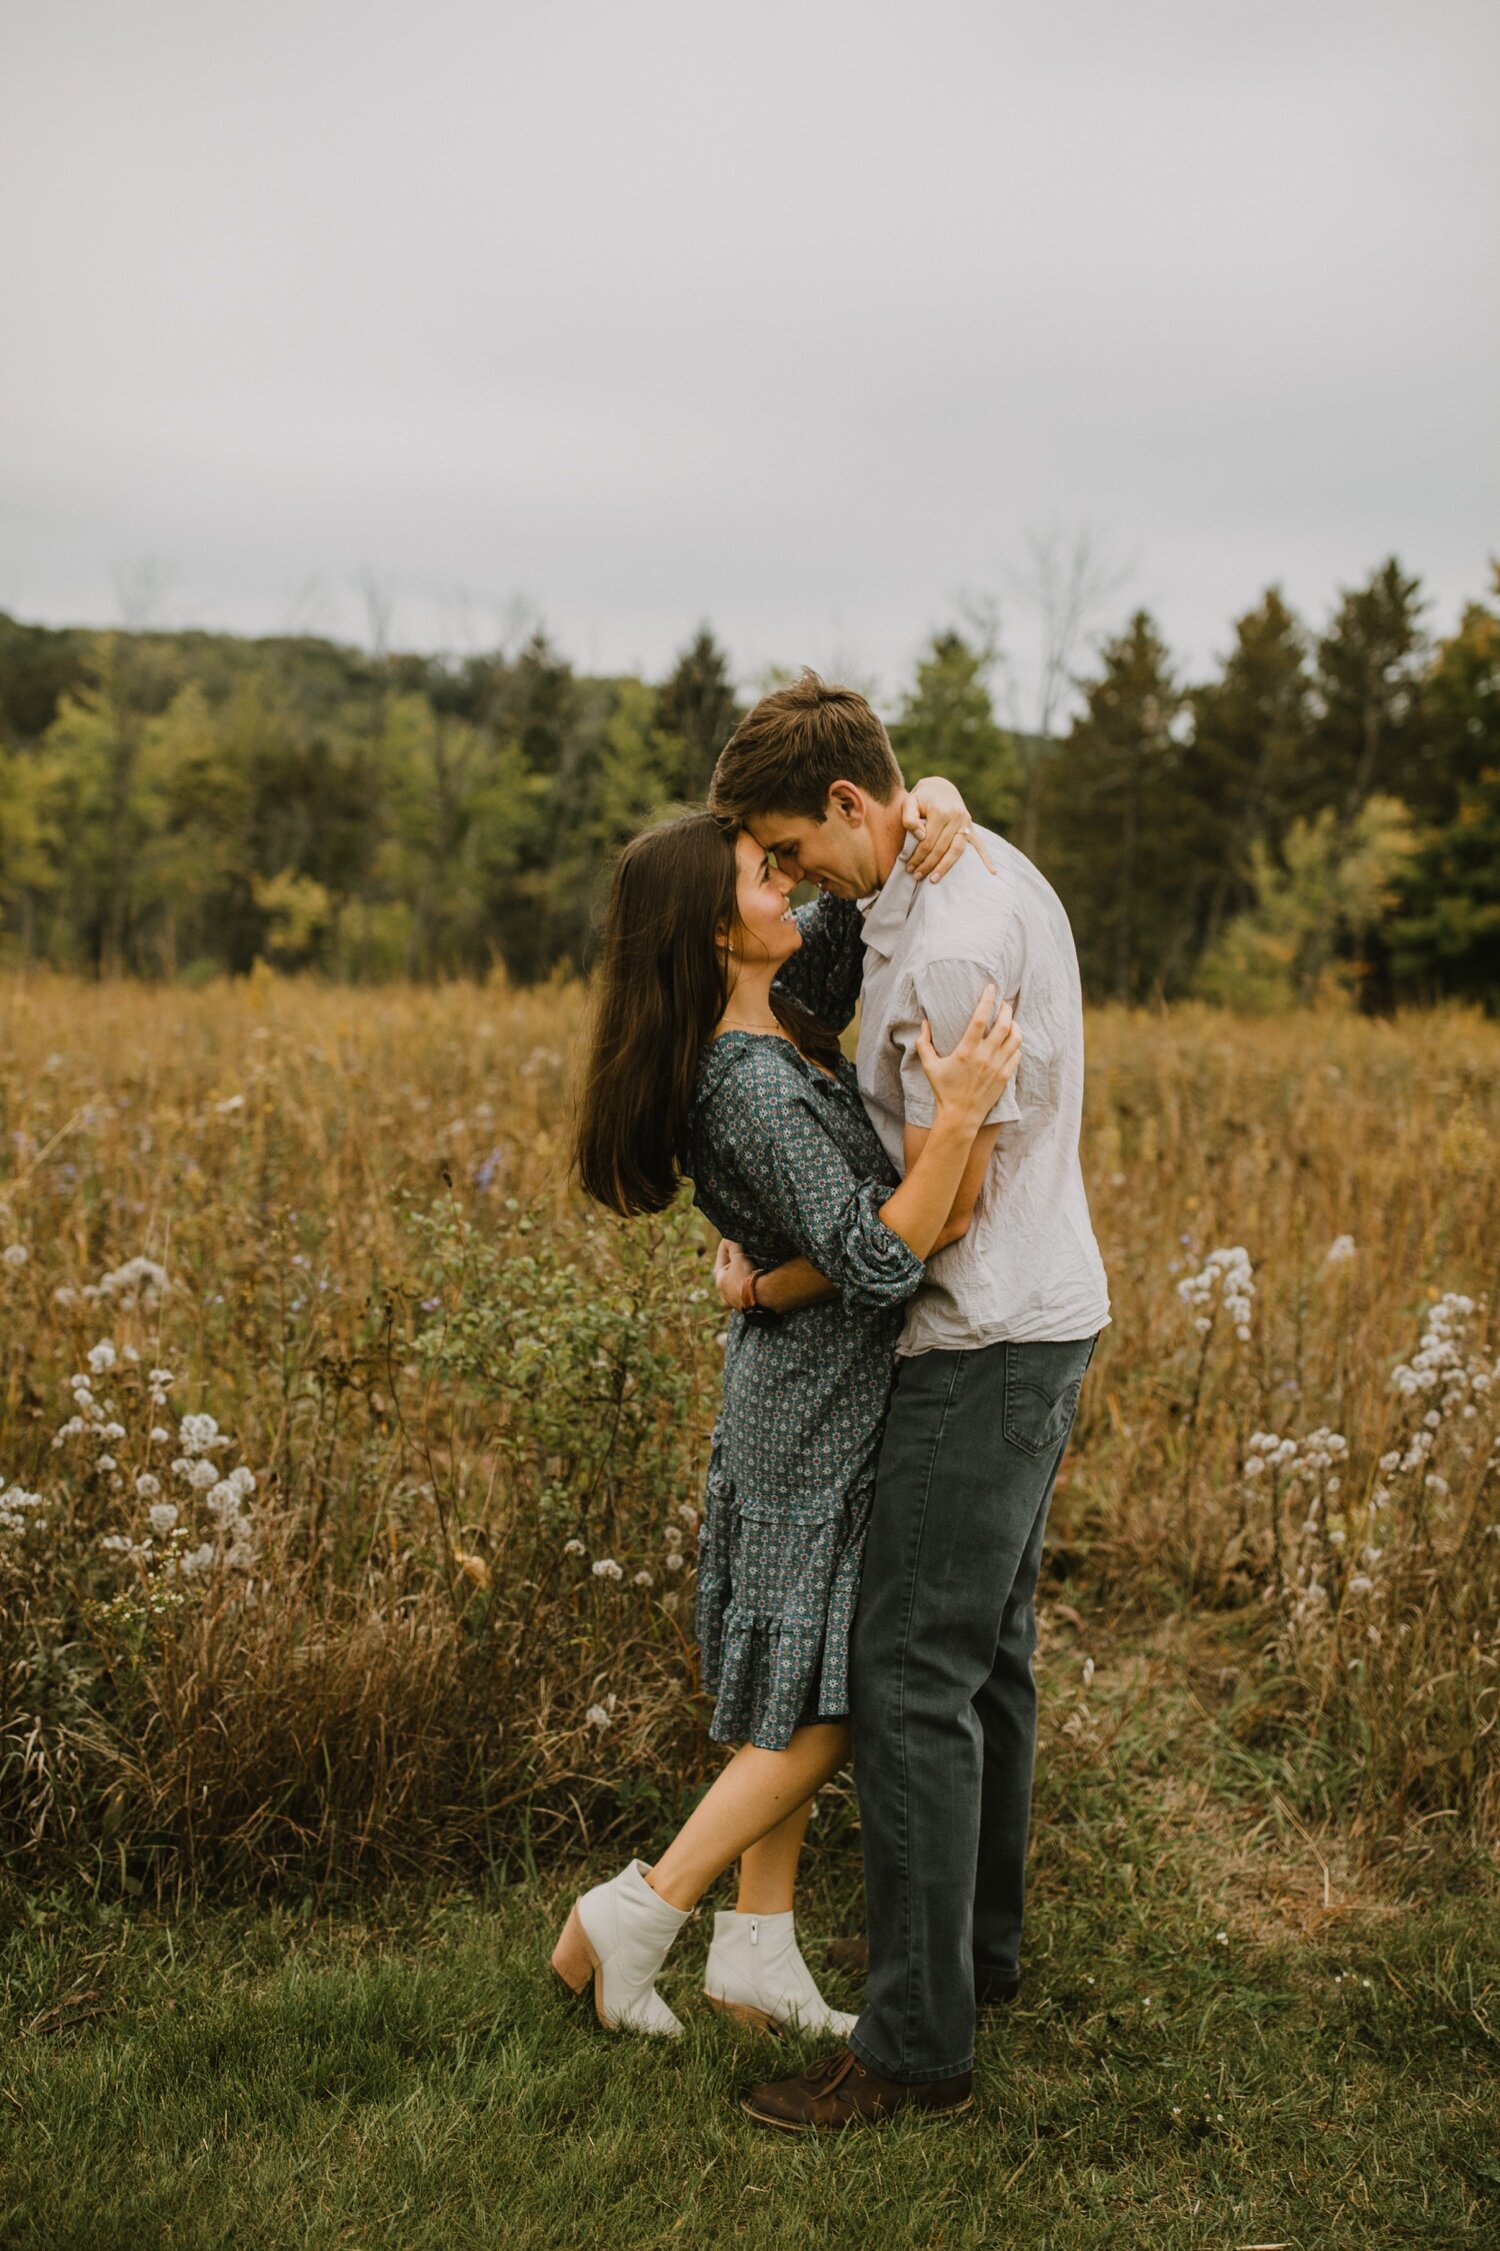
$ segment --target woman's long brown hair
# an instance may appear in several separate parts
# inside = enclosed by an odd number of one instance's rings
[[[707,813],[686,813],[642,833],[627,845],[616,866],[593,979],[592,1018],[575,1133],[575,1165],[587,1194],[624,1217],[661,1210],[671,1202],[688,1167],[690,1114],[699,1062],[729,999],[727,966],[719,941],[736,920],[735,830]],[[772,994],[772,1011],[802,1051],[827,1066],[838,1056],[837,1039],[798,1005]]]

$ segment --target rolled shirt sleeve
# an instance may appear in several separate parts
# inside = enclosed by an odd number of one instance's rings
[[[938,1054],[948,1054],[960,1041],[987,984],[994,983],[998,1001],[1016,998],[1003,967],[998,971],[979,960],[954,957],[924,963],[907,981],[900,1012],[891,1025],[891,1036],[901,1050],[900,1074],[905,1121],[923,1129],[933,1124],[937,1109],[932,1087],[923,1069],[917,1049],[923,1018],[928,1021]],[[1017,1120],[1021,1115],[1014,1075],[984,1120],[985,1126]]]

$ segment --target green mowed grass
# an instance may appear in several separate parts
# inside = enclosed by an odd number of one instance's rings
[[[169,1931],[138,1926],[75,1967],[90,1981],[11,2049],[5,2066],[1,2238],[8,2246],[89,2247],[403,2244],[411,2247],[830,2243],[1102,2245],[1493,2243],[1500,2238],[1500,2142],[1485,2004],[1500,1977],[1493,1927],[1478,1946],[1471,1904],[1415,1913],[1371,1938],[1264,1947],[1248,1960],[1186,1918],[1154,1917],[1122,1935],[1083,1915],[1041,1912],[1029,1997],[982,2035],[974,2115],[925,2127],[901,2122],[833,2144],[758,2131],[734,2106],[746,2079],[782,2068],[807,2048],[743,2038],[692,2000],[686,1958],[669,1983],[690,2030],[675,2049],[603,2036],[553,1991],[543,1963],[556,1909],[530,1895],[447,1907],[404,1935],[345,1926],[310,1934],[285,1917],[223,1918]],[[11,2006],[37,1998],[18,1977]]]
[[[741,2087],[812,2057],[819,2044],[751,2038],[697,1998],[710,1916],[684,1931],[662,1984],[688,2031],[675,2046],[609,2036],[553,1980],[546,1960],[573,1882],[300,1913],[272,1905],[162,1920],[65,1901],[11,1901],[0,2100],[0,2245],[33,2251],[402,2246],[402,2251],[736,2245],[1024,2246],[1026,2251],[1284,2245],[1291,2251],[1500,2244],[1500,1894],[1484,1856],[1405,1860],[1399,1880],[1379,1885],[1287,1807],[1273,1761],[1235,1747],[1167,1662],[1145,1657],[1100,1674],[1092,1736],[1053,1739],[1041,1779],[1023,2000],[980,2031],[974,2111],[926,2126],[902,2120],[832,2141],[760,2130],[735,2105]],[[803,1943],[831,1999],[855,2006],[858,1990],[822,1967],[821,1944],[860,1918],[856,1842],[838,1806],[815,1829]]]

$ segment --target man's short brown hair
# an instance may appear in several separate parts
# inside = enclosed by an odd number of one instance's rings
[[[828,791],[836,781],[851,782],[886,804],[904,784],[884,726],[864,696],[854,689],[826,683],[809,668],[795,682],[762,698],[739,725],[721,753],[710,784],[709,809],[721,818],[740,822],[775,811],[821,821],[826,815]]]

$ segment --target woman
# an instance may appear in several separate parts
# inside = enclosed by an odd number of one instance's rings
[[[791,1907],[797,1864],[814,1795],[848,1759],[847,1645],[901,1310],[945,1230],[976,1132],[1017,1065],[1020,1042],[1004,1009],[991,1027],[992,987],[952,1055],[938,1056],[925,1029],[919,1058],[936,1094],[936,1122],[907,1178],[899,1182],[868,1119],[829,1022],[847,1022],[857,996],[862,953],[858,909],[828,897],[792,914],[791,883],[745,831],[733,836],[709,815],[687,814],[636,838],[620,859],[607,912],[577,1136],[577,1164],[585,1190],[621,1215],[663,1209],[687,1176],[699,1208],[762,1269],[802,1255],[836,1286],[839,1295],[782,1321],[752,1306],[732,1317],[699,1546],[698,1625],[704,1687],[717,1698],[710,1733],[735,1754],[652,1867],[638,1860],[577,1900],[551,1960],[575,1992],[591,1981],[601,2022],[671,2037],[683,2029],[653,1984],[674,1937],[712,1881],[739,1860],[737,1909],[717,1915],[704,1986],[709,2001],[760,2023],[842,2035],[855,2021],[827,2008],[797,1948]],[[928,866],[965,816],[961,806],[924,849]]]

